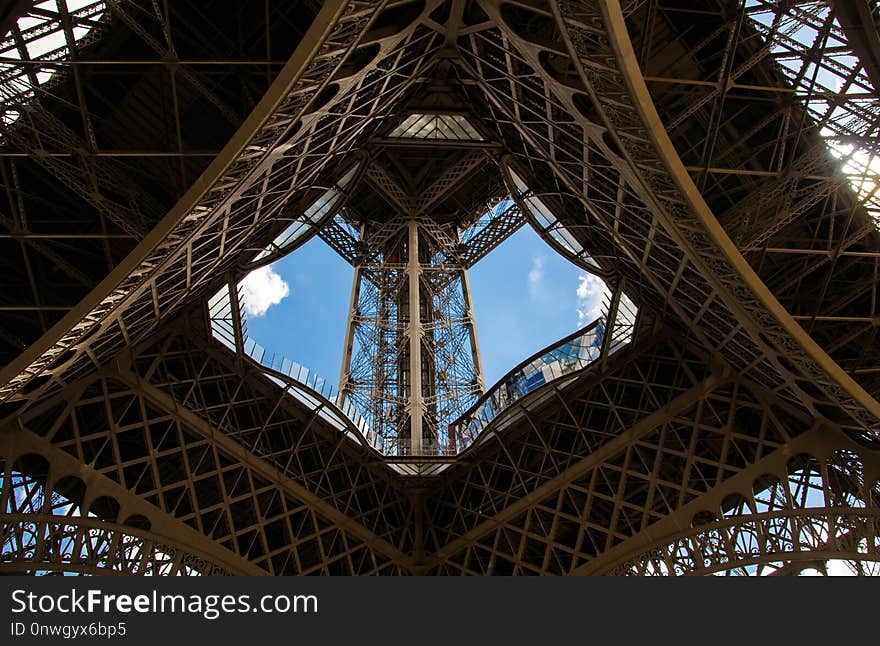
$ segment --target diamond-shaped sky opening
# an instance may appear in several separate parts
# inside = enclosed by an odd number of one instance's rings
[[[483,399],[466,422],[468,429],[463,435],[471,441],[509,404],[548,382],[585,366],[597,356],[605,332],[604,324],[596,320],[609,296],[601,279],[577,268],[570,260],[591,261],[584,249],[571,238],[544,202],[534,196],[522,178],[512,172],[514,188],[530,214],[531,227],[524,228],[486,256],[492,259],[478,264],[472,277],[478,329],[488,332],[486,341],[520,335],[520,342],[505,345],[516,350],[493,357],[500,365],[492,366],[487,380],[490,392],[505,394]],[[335,382],[287,356],[296,356],[308,364],[295,344],[297,335],[287,313],[274,317],[281,336],[267,335],[266,348],[251,335],[249,322],[264,328],[262,315],[289,294],[285,280],[294,281],[307,269],[313,283],[324,285],[321,308],[327,309],[327,298],[346,303],[345,280],[333,282],[333,260],[347,268],[350,282],[351,266],[343,262],[319,240],[312,240],[304,247],[289,242],[286,230],[281,244],[273,243],[273,251],[284,250],[282,261],[259,267],[238,283],[234,293],[226,285],[208,302],[213,335],[233,351],[241,342],[243,353],[267,369],[268,376],[280,384],[279,374],[307,388],[288,388],[288,393],[310,406],[318,404],[310,390],[337,406],[360,431],[355,440],[380,449],[368,421],[350,401],[340,397]],[[327,223],[328,205],[339,208],[339,191],[350,183],[355,174],[352,169],[302,213],[309,225],[301,229],[299,219],[292,225],[305,236],[306,231]],[[497,201],[462,234],[463,242],[469,239],[517,206],[511,196]],[[329,322],[321,322],[315,303],[308,305],[309,295],[297,292],[296,316],[313,326],[330,327]],[[315,259],[319,249],[325,258],[288,274],[281,265],[298,255],[290,253],[295,248]],[[537,311],[557,320],[557,329],[549,330],[553,321],[544,321],[543,331]],[[508,318],[505,335],[494,314],[502,311]],[[526,353],[551,343],[546,349],[526,360]],[[338,211],[331,220],[336,226],[346,221]],[[553,237],[555,254],[548,250],[546,235]],[[323,374],[335,377],[335,370],[324,365]],[[241,324],[241,336],[236,341],[236,318]],[[560,323],[569,309],[570,323]],[[279,338],[290,339],[291,343],[278,343]],[[550,343],[568,333],[562,342]],[[580,329],[573,334],[568,334],[575,325]],[[342,347],[342,334],[335,343]],[[330,420],[339,427],[340,419]],[[256,258],[266,258],[265,251]],[[233,312],[237,300],[238,314]]]

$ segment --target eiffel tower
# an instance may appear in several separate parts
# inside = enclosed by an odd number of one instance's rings
[[[388,0],[149,2],[145,0],[0,1],[0,456],[1,574],[475,574],[762,575],[880,573],[880,289],[880,160],[880,11],[870,0]],[[600,317],[514,367],[498,384],[485,384],[466,271],[522,226],[530,226],[558,253],[608,286]],[[250,272],[296,250],[317,235],[355,268],[351,294],[326,294],[350,302],[339,391],[293,361],[280,358],[250,338],[239,283]]]

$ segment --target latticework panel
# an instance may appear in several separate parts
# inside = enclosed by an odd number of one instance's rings
[[[406,499],[390,487],[389,478],[379,477],[345,450],[343,433],[329,430],[316,411],[292,411],[283,390],[255,372],[248,380],[223,365],[212,365],[211,353],[195,353],[175,345],[173,338],[163,345],[161,357],[142,354],[144,365],[150,367],[146,379],[129,371],[84,381],[60,399],[49,400],[18,421],[19,429],[12,434],[35,434],[150,507],[155,512],[175,519],[208,541],[271,573],[368,573],[405,567],[406,558],[390,540],[406,545],[409,512]]]
[[[21,574],[115,574],[132,576],[183,575],[214,575],[229,574],[228,570],[179,546],[150,534],[150,521],[138,513],[120,519],[120,504],[110,496],[90,497],[86,484],[78,476],[70,475],[51,480],[48,462],[40,454],[30,453],[16,457],[14,462],[1,457],[0,516],[0,571]]]
[[[674,13],[653,5],[628,15],[627,24],[643,74],[663,124],[693,180],[725,229],[773,294],[822,347],[872,394],[877,392],[876,306],[878,249],[877,140],[880,112],[877,95],[878,69],[867,48],[870,32],[860,33],[858,17],[851,15],[858,3],[810,2],[790,4],[752,0],[742,3],[700,2]],[[684,31],[685,22],[695,27]]]
[[[790,458],[782,472],[764,474],[755,479],[750,490],[729,494],[720,506],[694,514],[690,529],[671,541],[630,559],[613,570],[614,574],[643,576],[713,574],[740,576],[796,574],[807,568],[824,572],[880,576],[880,515],[878,482],[868,481],[861,454],[839,448],[823,460],[807,453]],[[844,569],[834,561],[844,561]],[[868,471],[868,478],[877,475]]]

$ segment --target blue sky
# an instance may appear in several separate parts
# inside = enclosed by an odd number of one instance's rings
[[[470,275],[477,329],[483,359],[487,385],[493,384],[524,359],[575,330],[579,323],[578,311],[579,303],[578,293],[580,269],[558,254],[537,235],[530,226],[524,226],[472,269]]]
[[[487,384],[491,385],[522,360],[595,318],[600,297],[598,285],[540,239],[529,226],[524,226],[472,269],[470,275],[474,306]],[[346,315],[349,302],[353,269],[318,237],[250,279],[250,290],[245,299],[251,310],[248,319],[250,336],[270,351],[279,353],[306,366],[335,384],[338,380]]]

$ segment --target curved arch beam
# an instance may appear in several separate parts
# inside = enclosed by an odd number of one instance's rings
[[[344,178],[351,173],[344,185],[340,179],[335,180],[321,196],[300,213],[291,219],[291,224],[278,237],[284,236],[289,228],[299,224],[306,229],[301,235],[293,233],[279,245],[272,243],[259,252],[255,258],[242,264],[239,268],[242,275],[271,264],[289,255],[307,243],[315,236],[346,206],[351,195],[360,182],[367,167],[367,157],[360,153],[354,153],[355,161],[353,165],[339,174]],[[319,202],[325,199],[328,193],[332,194],[326,206],[318,207]],[[318,219],[314,219],[307,214],[312,209],[318,210]],[[277,219],[282,221],[286,219],[280,212]]]
[[[503,178],[511,197],[521,212],[526,215],[527,221],[534,231],[540,237],[555,251],[583,270],[598,277],[604,281],[614,280],[615,276],[612,271],[601,267],[596,263],[587,262],[584,258],[592,259],[584,248],[579,254],[561,244],[549,232],[557,225],[565,229],[564,225],[557,219],[557,223],[545,228],[540,225],[537,216],[528,199],[524,199],[524,194],[520,193],[512,174],[514,161],[510,156],[506,156],[501,163]],[[552,213],[551,209],[544,203],[545,208]],[[540,196],[534,195],[540,202]]]
[[[875,532],[880,522],[880,509],[828,508],[822,507],[733,517],[695,529],[687,534],[660,541],[651,549],[609,572],[616,575],[704,575],[757,566],[767,566],[774,563],[814,563],[831,559],[880,562],[880,546]],[[817,545],[809,540],[840,524],[853,528],[841,535],[829,537],[823,544]],[[854,548],[862,540],[866,541],[863,552]]]
[[[44,570],[102,575],[160,575],[194,574],[198,575],[247,574],[248,570],[230,569],[216,563],[209,557],[150,533],[127,526],[86,517],[31,513],[0,514],[0,539],[3,549],[0,559],[0,572],[21,574]]]
[[[580,129],[555,130],[554,135],[569,138],[565,143],[582,146],[584,137],[597,147],[638,197],[638,211],[652,215],[651,232],[637,231],[640,238],[619,242],[621,251],[629,255],[643,282],[651,284],[667,305],[708,348],[718,350],[733,367],[838,424],[851,430],[862,441],[876,443],[880,404],[857,384],[793,319],[742,258],[694,186],[660,122],[635,59],[620,6],[612,1],[597,5],[551,0],[552,18],[545,11],[543,18],[557,24],[565,44],[527,41],[504,19],[498,1],[481,0],[481,5],[498,24],[511,55],[519,56],[544,80],[545,92],[552,92]],[[582,178],[560,165],[553,155],[563,150],[542,138],[528,124],[512,119],[523,137],[555,173],[614,236],[609,217],[583,193]],[[573,100],[577,92],[542,68],[539,55],[548,50],[560,56],[560,45],[579,75],[582,97],[592,104],[589,117]],[[503,99],[481,84],[490,101],[498,105]]]
[[[105,320],[144,289],[146,282],[142,279],[170,261],[169,246],[178,248],[206,224],[205,218],[216,204],[198,209],[222,178],[235,169],[236,161],[243,161],[247,145],[253,142],[270,117],[303,74],[308,64],[332,33],[342,15],[346,3],[338,0],[325,4],[301,43],[261,101],[217,157],[185,195],[131,253],[69,313],[0,373],[0,399],[6,399],[60,360],[65,365],[75,358],[65,356],[70,349],[80,343],[89,335],[99,335],[106,330]],[[252,172],[260,160],[252,158],[243,164]],[[221,202],[228,201],[231,195],[219,195]],[[293,126],[289,122],[284,133]]]
[[[858,446],[837,431],[815,424],[807,432],[787,441],[784,450],[773,451],[646,528],[638,534],[618,544],[573,572],[580,575],[621,574],[638,572],[664,574],[660,561],[666,562],[669,575],[677,572],[674,565],[681,561],[678,573],[684,573],[687,558],[700,558],[701,550],[713,551],[706,557],[713,562],[713,572],[746,565],[801,558],[793,555],[803,553],[803,560],[817,560],[817,555],[832,551],[834,558],[880,560],[880,507],[876,504],[880,466],[875,451]],[[821,539],[822,523],[828,523],[825,528],[840,526],[844,530]],[[762,542],[757,548],[738,532],[748,532]],[[863,539],[869,543],[857,555],[852,545]],[[810,458],[806,464],[798,466],[798,458]]]
[[[3,528],[4,543],[9,523],[21,522],[17,515],[7,513],[12,494],[10,474],[16,461],[22,456],[36,454],[47,460],[50,465],[47,482],[41,483],[45,491],[51,491],[56,483],[67,476],[75,476],[87,486],[83,501],[86,505],[101,497],[108,497],[118,502],[120,506],[119,516],[125,518],[137,515],[147,518],[150,522],[150,531],[144,535],[156,542],[175,546],[187,554],[193,554],[230,572],[251,575],[266,574],[264,570],[233,553],[157,507],[90,467],[83,465],[78,459],[28,430],[20,429],[10,432],[4,429],[0,432],[0,464],[3,468],[3,487],[0,493],[0,524]],[[96,519],[82,519],[87,523],[96,522],[103,527],[114,524]],[[48,516],[55,522],[70,522],[68,517]],[[45,515],[46,509],[34,509],[36,521],[38,516]],[[136,529],[120,526],[127,533],[139,533]]]
[[[779,324],[784,332],[794,339],[816,365],[835,381],[845,393],[863,407],[875,420],[880,419],[880,404],[846,373],[812,338],[783,307],[747,262],[716,218],[698,190],[677,153],[650,96],[627,32],[624,15],[618,0],[601,0],[600,4],[605,20],[608,35],[635,104],[657,153],[676,184],[679,191],[717,249],[752,291],[754,295]],[[736,297],[729,295],[728,300],[735,303],[742,312],[751,316],[757,329],[762,325],[754,313],[741,306]],[[691,257],[697,258],[699,254],[694,250]]]
[[[428,1],[421,15],[388,35],[387,29],[371,35],[380,50],[366,67],[348,76],[343,67],[348,55],[368,36],[367,28],[389,2],[380,2],[369,5],[332,0],[324,5],[306,35],[261,101],[217,157],[184,196],[123,262],[66,316],[0,372],[0,400],[8,400],[28,384],[29,396],[87,369],[141,334],[180,303],[196,288],[215,275],[219,262],[240,247],[265,219],[275,213],[283,200],[276,198],[271,207],[256,215],[251,209],[253,187],[269,176],[266,192],[287,196],[306,186],[322,171],[328,158],[344,153],[374,114],[362,115],[359,124],[348,124],[342,133],[320,126],[320,119],[328,114],[326,108],[356,93],[362,108],[387,107],[408,87],[409,79],[399,79],[378,89],[368,75],[383,59],[399,55],[401,46],[420,53],[422,65],[432,51],[433,33],[418,42],[415,34],[425,13],[432,11],[440,0]]]

